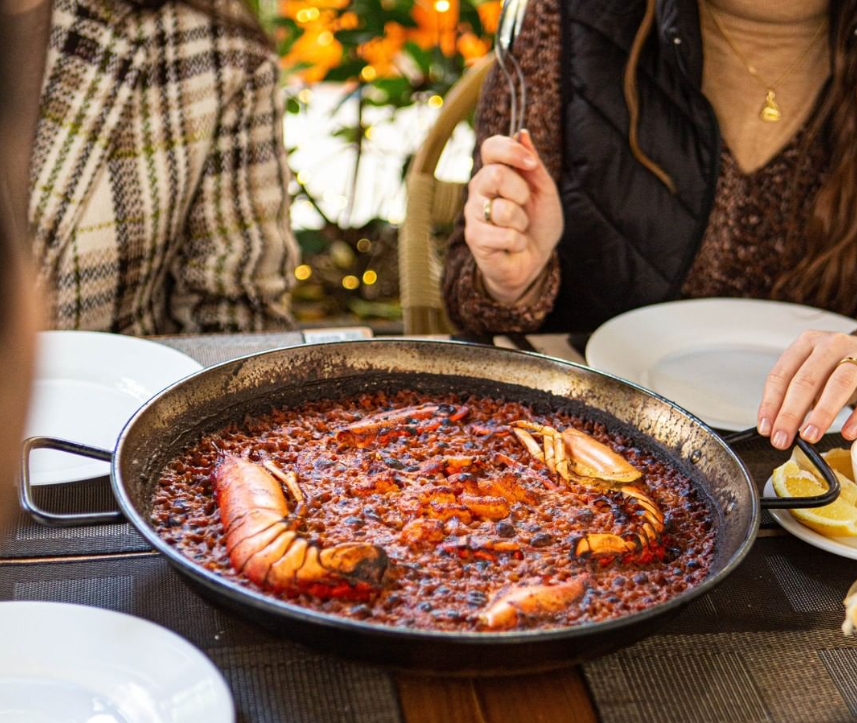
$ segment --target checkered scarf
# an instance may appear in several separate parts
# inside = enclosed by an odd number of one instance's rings
[[[179,331],[246,330],[291,326],[289,283],[298,252],[288,228],[287,171],[282,136],[282,111],[276,57],[251,35],[172,0],[155,10],[142,10],[118,0],[54,0],[51,34],[31,171],[32,193],[29,209],[41,282],[49,297],[53,327],[149,334]],[[238,0],[223,0],[227,11],[237,11]]]

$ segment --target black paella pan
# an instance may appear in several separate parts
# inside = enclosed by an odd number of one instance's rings
[[[820,498],[761,499],[745,466],[726,441],[682,408],[636,385],[580,365],[533,354],[455,342],[404,340],[370,340],[293,347],[251,355],[202,370],[168,388],[146,403],[126,425],[112,452],[48,438],[33,438],[25,442],[21,494],[22,506],[44,525],[76,525],[115,522],[124,517],[203,597],[298,641],[339,654],[394,667],[452,673],[510,673],[556,667],[597,657],[651,634],[677,611],[721,582],[740,564],[757,535],[761,507],[811,507],[829,503],[838,493],[838,481],[811,447],[799,442],[827,479],[831,490]],[[294,405],[313,399],[342,397],[377,389],[392,391],[405,388],[428,392],[478,393],[567,410],[600,421],[688,474],[709,502],[716,529],[715,555],[708,578],[700,585],[646,610],[607,621],[557,629],[485,633],[432,631],[398,628],[341,618],[300,607],[243,587],[197,565],[160,538],[149,521],[153,494],[163,467],[203,434],[223,428],[227,423],[278,405]],[[111,462],[111,485],[121,512],[67,515],[44,512],[35,506],[28,477],[28,453],[37,448],[54,448]]]

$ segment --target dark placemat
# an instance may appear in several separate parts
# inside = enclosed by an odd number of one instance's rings
[[[602,723],[843,723],[857,720],[857,639],[844,637],[840,629],[844,612],[841,599],[857,577],[857,562],[820,551],[790,536],[758,538],[746,560],[718,588],[693,602],[659,634],[621,651],[583,666]]]
[[[129,523],[72,527],[46,527],[35,522],[20,509],[6,524],[0,526],[0,558],[48,557],[137,551],[151,548]],[[77,483],[38,486],[34,488],[34,496],[39,507],[47,511],[69,513],[99,512],[116,509],[108,477]]]
[[[264,631],[208,604],[190,590],[160,555],[155,554],[97,560],[31,564],[0,563],[0,600],[32,600],[82,604],[133,614],[169,628],[205,651],[225,676],[233,695],[240,723],[399,723],[401,719],[395,685],[389,673],[375,668],[320,654]]]

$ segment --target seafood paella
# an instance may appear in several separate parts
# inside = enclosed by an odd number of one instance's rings
[[[710,504],[684,472],[622,434],[584,416],[484,395],[430,394],[407,390],[392,393],[377,391],[272,410],[229,425],[196,441],[163,469],[150,517],[157,533],[194,562],[243,585],[317,611],[392,626],[445,631],[499,631],[572,626],[631,614],[665,601],[701,583],[708,575],[714,552],[715,533]]]

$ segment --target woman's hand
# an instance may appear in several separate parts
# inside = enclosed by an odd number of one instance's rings
[[[801,436],[810,443],[816,443],[828,429],[839,412],[849,403],[857,389],[857,363],[839,363],[846,357],[857,357],[857,336],[833,332],[805,331],[782,355],[768,375],[759,409],[757,427],[760,434],[771,437],[773,446],[779,449],[788,449],[799,427]],[[848,418],[841,435],[852,442],[857,436],[857,411]]]
[[[494,136],[486,140],[481,147],[483,166],[470,180],[468,201],[465,208],[465,239],[483,276],[486,291],[499,302],[510,304],[518,300],[541,273],[563,231],[563,216],[557,187],[541,160],[528,131],[523,130],[519,141],[505,136]],[[486,202],[490,202],[490,221],[485,218]]]

